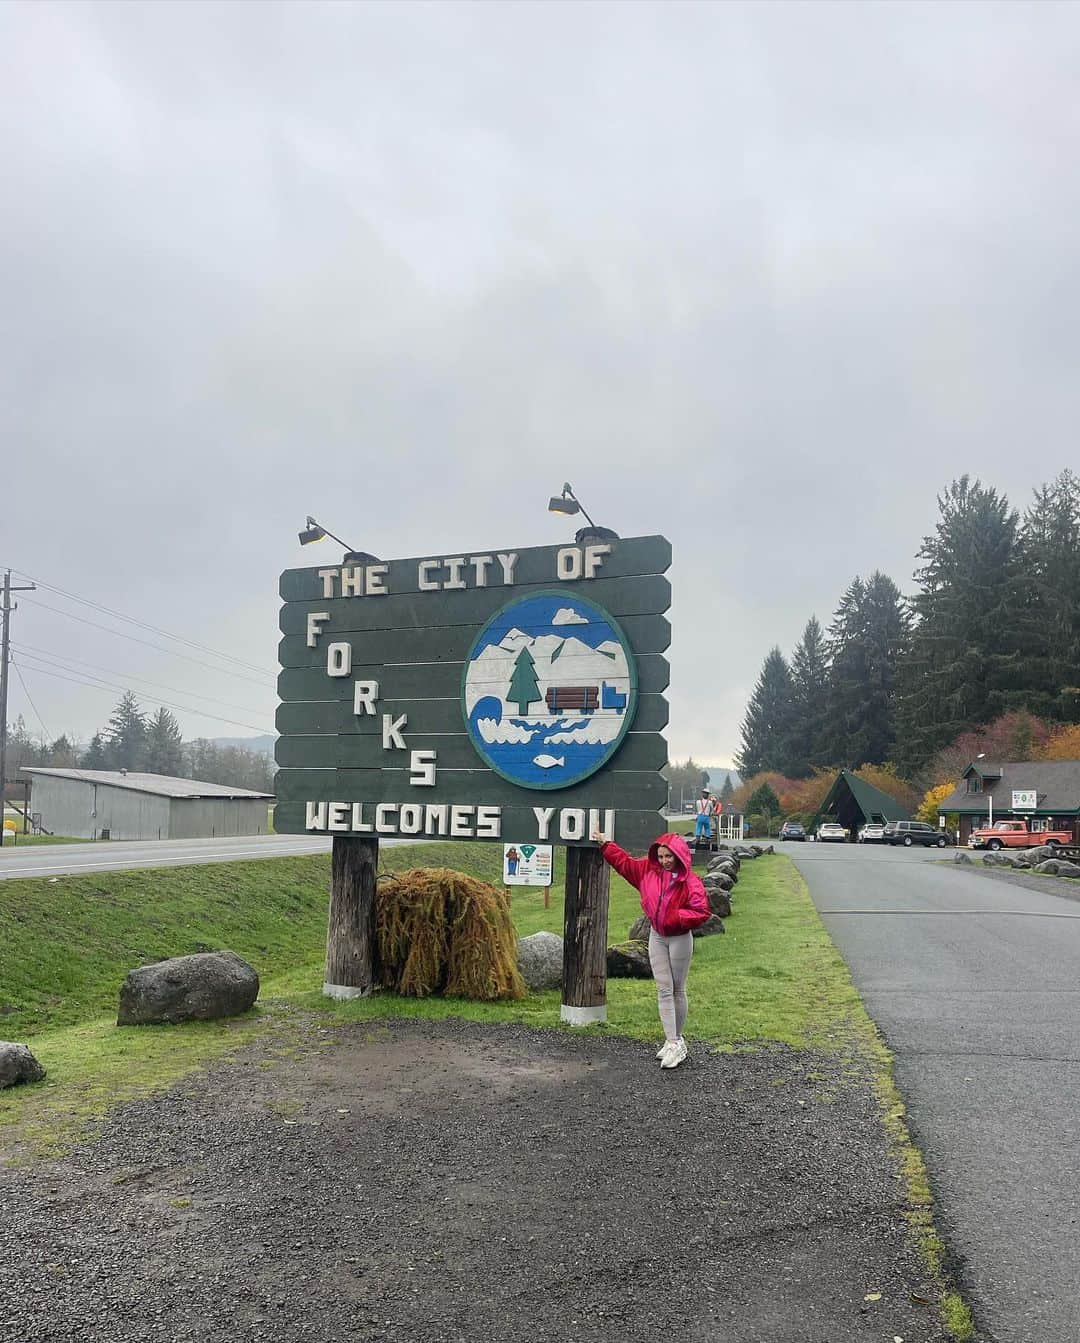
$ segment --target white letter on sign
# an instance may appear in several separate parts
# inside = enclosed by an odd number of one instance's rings
[[[375,705],[379,695],[379,682],[372,680],[359,680],[354,683],[354,704],[353,711],[354,715],[366,714],[374,716],[376,712]]]
[[[516,552],[498,553],[496,557],[502,570],[504,584],[510,585],[514,583],[514,570],[518,556]]]
[[[383,749],[406,749],[406,744],[400,730],[407,724],[407,715],[402,715],[395,720],[391,714],[383,713],[382,726]]]
[[[433,786],[436,781],[436,750],[413,750],[410,754],[410,777],[409,782],[411,786]]]
[[[551,819],[555,812],[555,807],[546,808],[533,807],[533,811],[537,821],[538,831],[538,839],[545,842],[549,836],[549,828]]]
[[[582,576],[582,554],[576,547],[567,547],[559,550],[556,555],[556,566],[557,578],[562,581],[575,580]]]
[[[584,564],[585,576],[590,579],[595,577],[596,571],[603,563],[603,557],[610,553],[611,547],[607,545],[593,545],[585,547],[585,559]]]
[[[440,567],[441,561],[437,559],[421,560],[418,565],[418,591],[432,591],[439,590],[440,584],[438,580],[433,580],[430,576],[430,570]]]
[[[346,677],[351,674],[352,664],[352,651],[351,644],[347,642],[334,642],[328,645],[327,656],[327,675],[336,678]]]
[[[327,822],[327,802],[306,802],[306,811],[305,828],[309,830],[322,830],[326,828]]]
[[[322,593],[323,597],[329,599],[334,597],[334,579],[338,576],[339,570],[336,568],[318,569],[318,576],[322,581],[323,590]]]
[[[321,633],[320,625],[330,620],[330,612],[310,612],[307,617],[307,647],[316,647],[318,638]]]
[[[585,837],[585,809],[567,809],[560,812],[559,830],[560,838],[567,840],[579,840]]]

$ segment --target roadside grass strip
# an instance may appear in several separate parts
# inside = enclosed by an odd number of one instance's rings
[[[210,865],[13,881],[0,887],[0,1038],[26,1041],[49,1074],[44,1082],[0,1092],[0,1163],[52,1156],[89,1137],[112,1106],[166,1088],[201,1067],[263,1037],[271,1058],[287,1059],[313,1015],[332,1040],[334,1023],[402,1018],[469,1020],[561,1029],[559,991],[531,994],[519,1002],[484,1003],[438,997],[417,999],[381,992],[370,998],[337,1003],[322,996],[330,865],[329,854]],[[690,978],[689,1043],[735,1052],[777,1044],[841,1054],[853,1089],[872,1079],[897,1168],[905,1185],[911,1231],[941,1290],[942,1319],[957,1343],[972,1338],[971,1314],[948,1280],[925,1166],[907,1131],[902,1102],[893,1081],[891,1056],[865,1009],[795,866],[781,854],[743,862],[725,934],[696,939]],[[119,1029],[114,1024],[120,986],[128,969],[158,959],[228,947],[251,962],[261,975],[260,1001],[251,1012],[230,1021]],[[445,865],[497,884],[501,877],[501,850],[497,845],[433,844],[383,849],[381,871]],[[658,1034],[655,987],[651,980],[608,981],[608,1024],[585,1029],[654,1042]],[[563,930],[563,851],[558,850],[548,909],[541,889],[514,888],[510,907],[518,935]],[[607,941],[622,941],[640,909],[637,892],[612,873]],[[836,1103],[837,1095],[821,1093],[822,1103]]]

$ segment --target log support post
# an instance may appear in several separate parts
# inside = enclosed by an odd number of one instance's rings
[[[350,999],[370,996],[376,984],[375,927],[375,890],[378,859],[378,840],[336,834],[333,838],[331,891],[328,925],[326,965],[323,995],[338,999]]]
[[[568,847],[566,854],[563,978],[561,1020],[571,1025],[582,1026],[606,1022],[606,966],[609,884],[609,870],[596,847]]]

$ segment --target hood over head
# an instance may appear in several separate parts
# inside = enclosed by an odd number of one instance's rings
[[[684,879],[692,870],[692,855],[688,844],[684,836],[672,833],[668,833],[660,836],[653,842],[648,851],[648,858],[651,863],[658,866],[657,849],[662,845],[668,848],[675,856],[677,864],[681,865],[681,875]]]

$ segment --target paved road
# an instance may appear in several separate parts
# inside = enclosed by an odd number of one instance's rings
[[[997,1343],[1077,1343],[1080,1329],[1080,899],[1016,886],[953,864],[937,852],[869,846],[778,845],[795,860],[871,1014],[896,1057],[896,1079],[908,1108],[909,1127],[926,1158],[950,1247],[962,1257],[961,1280],[976,1316],[979,1338]]]
[[[0,878],[55,876],[74,873],[234,861],[329,852],[332,845],[331,838],[281,835],[265,835],[214,839],[139,841],[61,845],[4,846],[0,854]]]

